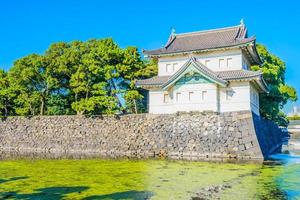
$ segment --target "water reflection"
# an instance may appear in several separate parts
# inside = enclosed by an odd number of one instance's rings
[[[284,152],[285,153],[272,155],[270,158],[273,162],[273,163],[278,165],[274,168],[281,171],[280,172],[277,176],[274,176],[274,183],[276,183],[281,190],[286,194],[286,198],[289,199],[300,199],[300,139],[298,138],[294,138],[292,137],[288,143],[283,147]]]

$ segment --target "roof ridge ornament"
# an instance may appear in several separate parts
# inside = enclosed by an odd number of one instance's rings
[[[176,35],[176,29],[173,27],[171,27],[171,35],[174,36]]]
[[[165,46],[164,47],[164,48],[168,48],[171,43],[173,42],[176,37],[176,31],[174,27],[171,27],[171,33],[167,42]]]
[[[245,19],[241,18],[240,23],[241,26],[245,25],[244,20]]]
[[[247,34],[247,28],[244,22],[244,20],[242,17],[240,21],[239,30],[237,32],[236,39],[234,40],[241,41],[248,37]]]

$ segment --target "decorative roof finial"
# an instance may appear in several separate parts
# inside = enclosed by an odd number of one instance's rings
[[[240,23],[240,25],[244,25],[244,20],[245,19],[241,18]]]
[[[171,34],[172,36],[176,35],[176,31],[174,27],[171,27]]]
[[[170,34],[167,44],[163,47],[167,48],[172,42],[176,37],[176,33],[175,28],[171,27],[171,34]]]

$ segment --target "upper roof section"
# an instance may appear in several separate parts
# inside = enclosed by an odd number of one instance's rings
[[[155,57],[159,56],[179,54],[200,52],[207,51],[229,48],[243,47],[250,54],[251,58],[251,62],[254,64],[260,64],[261,62],[255,46],[256,37],[247,37],[247,28],[241,20],[241,24],[237,26],[223,28],[210,30],[178,34],[176,34],[173,30],[166,45],[162,48],[157,49],[153,50],[143,50],[144,54],[151,57]]]

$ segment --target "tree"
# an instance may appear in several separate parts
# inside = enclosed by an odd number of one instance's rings
[[[261,58],[262,58],[263,63],[261,66],[255,65],[250,68],[255,71],[261,70],[263,74],[263,78],[264,78],[269,88],[269,93],[260,95],[260,111],[262,115],[266,118],[274,121],[278,124],[282,126],[288,126],[288,120],[285,114],[281,110],[285,104],[289,101],[296,101],[297,97],[296,90],[290,86],[285,83],[285,76],[286,66],[284,62],[278,57],[270,53],[264,45],[258,45],[257,48]]]
[[[7,73],[3,70],[0,69],[0,117],[6,117],[13,114],[13,110],[14,106],[13,99],[14,99],[16,95],[13,88],[11,87],[9,79]]]
[[[52,94],[48,97],[46,102],[47,108],[47,115],[57,115],[72,114],[74,113],[71,109],[69,105],[71,105],[70,104],[66,95],[59,94],[55,93],[57,94]]]
[[[75,113],[71,106],[75,99],[76,94],[75,94],[70,85],[70,81],[72,76],[76,73],[81,62],[82,56],[86,52],[85,44],[80,41],[75,41],[70,43],[60,42],[52,44],[45,53],[45,58],[50,61],[48,66],[52,73],[52,77],[56,79],[59,87],[57,88],[50,98],[48,103],[49,109],[48,114],[73,114]]]
[[[52,77],[52,70],[48,66],[50,61],[44,58],[46,57],[35,54],[33,54],[20,59],[15,62],[13,68],[9,71],[9,75],[13,85],[17,90],[19,94],[15,101],[17,105],[20,105],[16,109],[16,113],[22,115],[34,115],[38,112],[41,116],[45,114],[47,98],[48,98],[54,88],[58,87],[57,80]]]
[[[55,75],[59,80],[63,94],[67,94],[70,103],[70,107],[78,114],[91,114],[114,113],[119,112],[122,106],[121,101],[117,95],[119,89],[118,87],[118,83],[121,78],[116,68],[122,61],[122,50],[114,43],[112,39],[103,39],[101,40],[90,40],[86,42],[77,41],[69,43],[60,43],[54,44],[46,51],[46,57],[52,60],[51,65]]]
[[[77,41],[68,43],[62,42],[52,44],[44,54],[32,54],[17,60],[6,76],[9,81],[8,87],[14,89],[13,108],[13,112],[18,115],[42,115],[83,114],[114,114],[124,112],[131,112],[136,113],[144,109],[142,95],[144,91],[136,87],[134,82],[138,79],[151,77],[157,73],[157,63],[142,60],[137,48],[135,47],[121,48],[110,38],[97,40]],[[0,107],[4,111],[8,106]],[[0,90],[6,88],[3,86]]]
[[[142,61],[139,53],[137,48],[133,47],[129,47],[124,50],[124,59],[123,64],[118,70],[122,77],[124,77],[123,86],[126,92],[124,94],[124,98],[126,102],[126,109],[130,112],[135,113],[142,112],[146,111],[145,107],[144,96],[145,92],[142,88],[137,88],[135,85],[136,80],[141,79],[152,77],[156,75],[158,71],[157,60],[152,59],[150,60]]]
[[[79,114],[89,113],[98,114],[108,113],[110,114],[118,112],[120,108],[120,101],[116,95],[117,87],[113,81],[115,79],[119,77],[119,75],[116,70],[116,67],[121,60],[120,53],[120,48],[114,43],[112,39],[105,39],[101,40],[90,40],[85,43],[85,49],[78,64],[79,64],[75,73],[71,77],[70,81],[71,91],[75,94],[74,99],[75,102],[72,103],[72,108]]]
[[[143,63],[143,67],[137,74],[138,79],[143,79],[152,77],[157,75],[158,73],[158,60],[156,59],[153,59],[149,60],[144,60]],[[145,112],[147,112],[147,95],[149,95],[148,91],[141,88],[137,88],[137,89],[143,98],[137,100],[137,103],[138,111],[142,113]]]

